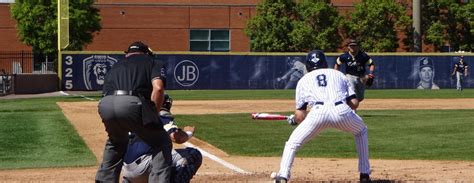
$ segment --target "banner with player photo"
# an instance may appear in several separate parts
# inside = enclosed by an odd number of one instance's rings
[[[223,55],[185,54],[159,54],[154,57],[165,62],[167,74],[166,88],[171,90],[192,89],[294,89],[299,79],[306,73],[304,64],[305,54],[287,55]],[[416,88],[423,89],[456,88],[456,81],[450,78],[455,63],[459,61],[460,56],[423,56],[411,55],[407,56],[389,55],[370,55],[376,64],[375,75],[375,82],[371,89],[412,89]],[[124,58],[124,54],[87,54],[79,52],[62,54],[62,89],[83,91],[90,90],[101,90],[105,74],[112,68],[115,63]],[[331,54],[327,56],[329,68],[333,68],[338,55]],[[465,89],[474,86],[474,80],[467,77],[464,81]],[[465,56],[464,61],[469,64],[474,57]],[[340,71],[344,71],[345,67],[343,65]]]

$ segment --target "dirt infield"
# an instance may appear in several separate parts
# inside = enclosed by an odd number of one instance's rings
[[[454,161],[389,160],[371,159],[372,177],[380,182],[410,182],[414,181],[429,182],[472,182],[474,178],[474,162]],[[208,158],[204,159],[203,164],[192,182],[270,182],[269,174],[279,168],[280,157],[249,157],[231,156],[207,143],[193,138],[190,143],[249,173],[247,174],[240,174]],[[297,157],[294,163],[292,182],[357,182],[357,159],[345,159],[301,158]],[[200,114],[262,112],[280,112],[293,110],[293,100],[262,100],[254,101],[238,100],[236,101],[175,101],[173,108],[174,114]],[[65,115],[71,122],[97,158],[100,161],[105,140],[107,135],[97,113],[97,102],[76,102],[72,103],[58,103]],[[32,169],[16,170],[0,170],[0,182],[62,182],[66,181],[79,182],[93,182],[97,166],[92,167]],[[367,99],[360,105],[360,110],[393,109],[474,109],[474,99],[431,99],[427,100],[419,99],[401,100],[395,99],[383,100]],[[248,106],[252,106],[251,110],[257,110],[252,112]]]

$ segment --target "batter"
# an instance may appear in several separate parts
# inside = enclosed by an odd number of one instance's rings
[[[363,121],[354,111],[358,107],[359,103],[355,93],[344,74],[339,71],[332,69],[327,69],[327,65],[326,58],[323,52],[319,50],[313,50],[307,55],[306,62],[306,68],[308,73],[299,80],[296,90],[296,107],[295,114],[288,119],[289,124],[296,125],[300,124],[292,133],[285,145],[280,165],[280,171],[274,176],[275,182],[287,182],[290,178],[292,163],[299,148],[326,128],[335,128],[354,135],[359,161],[358,167],[360,174],[360,183],[370,182],[370,172],[367,128]],[[311,110],[307,111],[309,105]]]

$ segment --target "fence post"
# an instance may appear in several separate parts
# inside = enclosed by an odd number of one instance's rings
[[[21,66],[20,66],[22,73],[24,69],[23,68],[24,62],[23,64],[24,58],[24,52],[22,49],[21,54]]]
[[[4,77],[5,76],[1,75],[2,85],[2,94],[6,94],[6,89]]]

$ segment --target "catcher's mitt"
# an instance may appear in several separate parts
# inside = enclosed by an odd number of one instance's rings
[[[373,85],[374,81],[374,76],[373,74],[369,74],[365,76],[364,80],[365,80],[364,84],[366,85],[364,86],[371,87]]]

